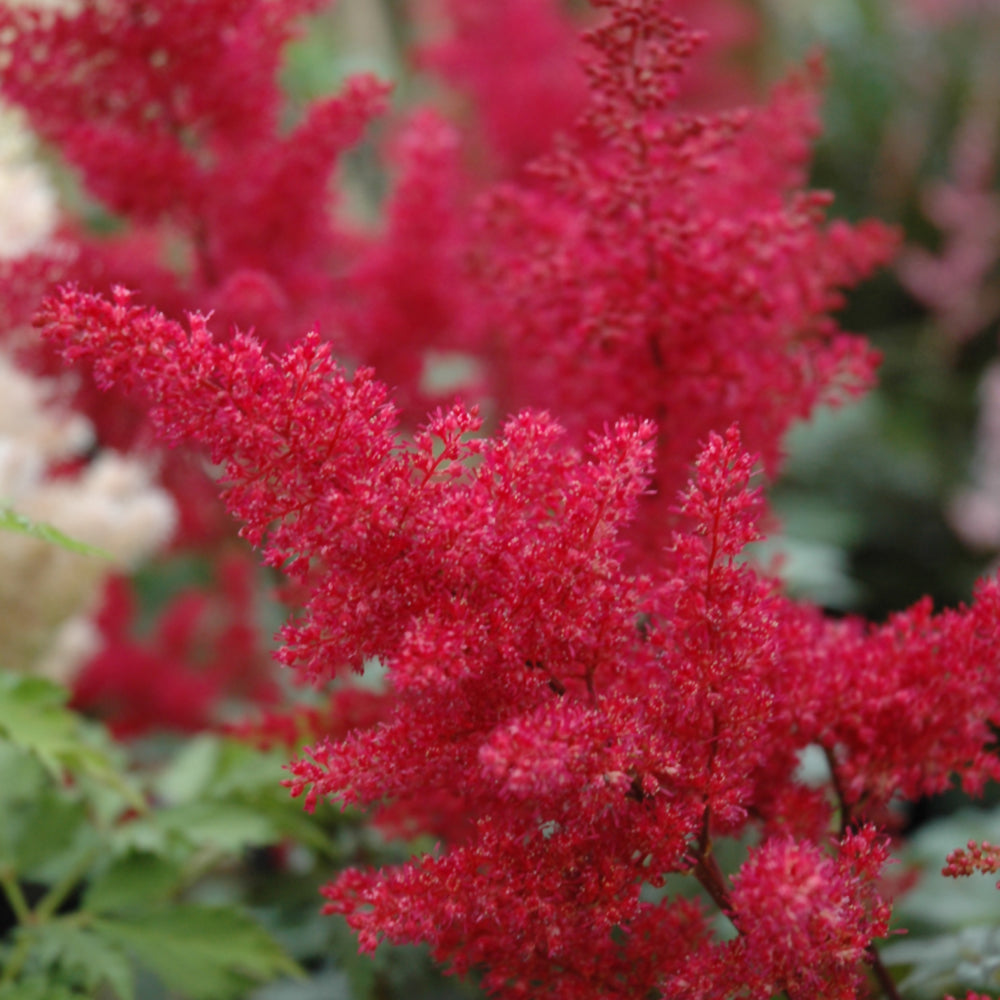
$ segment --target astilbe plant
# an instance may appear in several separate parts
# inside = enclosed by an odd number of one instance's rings
[[[364,370],[349,378],[335,365],[329,347],[310,337],[275,361],[245,334],[221,345],[195,315],[189,329],[132,304],[123,290],[111,301],[67,289],[45,307],[38,320],[69,359],[89,359],[100,382],[144,388],[166,437],[202,441],[225,466],[226,502],[267,557],[313,593],[302,617],[285,626],[282,659],[315,677],[379,656],[397,698],[384,724],[317,745],[291,765],[293,792],[361,804],[445,793],[472,824],[446,848],[391,871],[348,871],[326,889],[331,911],[345,913],[368,949],[383,935],[399,941],[425,940],[457,973],[481,967],[487,989],[510,996],[591,997],[656,993],[693,997],[790,995],[856,997],[873,940],[887,934],[889,907],[878,886],[889,845],[876,828],[896,791],[910,798],[939,790],[956,771],[973,792],[998,773],[990,726],[1000,721],[998,587],[985,584],[972,608],[932,617],[923,604],[880,629],[834,622],[788,600],[737,556],[758,535],[761,495],[749,485],[753,464],[734,431],[710,438],[680,508],[691,528],[674,536],[671,570],[638,577],[623,567],[620,537],[650,479],[653,427],[624,420],[579,455],[547,416],[522,414],[493,442],[467,438],[479,421],[461,408],[439,413],[409,444],[399,438],[385,390]],[[691,876],[739,931],[729,942],[713,938],[706,906],[668,894],[652,899],[643,887],[663,890],[671,874]],[[797,756],[810,744],[827,751],[833,802],[797,781]],[[720,868],[713,845],[755,830],[763,839],[731,879]]]
[[[876,358],[863,341],[840,332],[829,313],[841,304],[840,292],[887,258],[894,234],[878,223],[824,225],[825,193],[803,191],[810,138],[816,131],[817,66],[786,82],[761,107],[701,115],[676,110],[684,72],[703,37],[669,14],[670,4],[598,2],[606,18],[585,35],[589,100],[572,129],[529,169],[529,179],[500,186],[479,201],[476,271],[482,304],[470,324],[497,345],[492,389],[502,411],[544,405],[580,440],[623,412],[637,413],[657,424],[655,495],[637,525],[654,557],[670,534],[669,507],[707,433],[738,419],[747,444],[760,454],[769,471],[777,467],[782,436],[792,420],[808,415],[818,403],[847,399],[870,384]]]
[[[164,439],[199,444],[222,469],[223,498],[245,534],[302,597],[300,613],[284,627],[280,660],[319,683],[380,660],[392,698],[353,732],[317,740],[289,766],[293,794],[382,809],[394,824],[442,832],[437,850],[390,870],[344,872],[325,889],[329,911],[344,914],[366,950],[382,939],[425,942],[454,973],[479,972],[488,991],[508,997],[858,997],[870,976],[890,998],[897,992],[874,947],[889,931],[890,897],[884,881],[894,802],[942,791],[956,777],[973,794],[999,775],[992,728],[1000,723],[1000,587],[983,583],[972,606],[935,615],[925,602],[879,626],[827,619],[742,561],[744,547],[761,537],[764,499],[751,482],[758,462],[774,469],[785,429],[820,401],[855,392],[870,378],[874,358],[861,341],[842,337],[829,317],[843,288],[886,256],[893,239],[881,226],[822,226],[823,197],[801,191],[813,115],[811,83],[792,80],[760,111],[685,117],[671,111],[682,67],[698,40],[653,0],[599,0],[605,19],[590,33],[589,102],[578,124],[534,172],[480,200],[467,225],[451,214],[443,262],[469,294],[434,294],[454,337],[511,376],[492,392],[501,409],[545,402],[558,416],[521,409],[493,436],[479,437],[480,417],[462,404],[438,410],[417,433],[404,432],[388,390],[364,367],[349,375],[316,333],[274,356],[253,334],[213,330],[199,312],[182,322],[140,305],[121,287],[108,296],[66,286],[39,311],[36,324],[67,360],[91,366],[97,384],[143,396]],[[411,193],[423,175],[435,196],[458,163],[441,120],[426,117],[409,152]],[[405,225],[427,200],[400,196],[391,236],[425,239],[431,228]],[[366,273],[369,296],[408,260],[388,247]],[[829,770],[819,786],[801,779],[800,757],[818,746]],[[386,304],[372,322],[401,330],[400,315]],[[743,844],[742,861],[722,862],[727,841]],[[477,251],[463,263],[461,241]]]

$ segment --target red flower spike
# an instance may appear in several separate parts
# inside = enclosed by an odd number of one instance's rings
[[[226,501],[267,554],[309,592],[303,618],[286,625],[284,657],[305,675],[324,676],[377,655],[396,696],[382,724],[320,741],[290,766],[289,786],[311,806],[322,796],[378,806],[396,828],[414,822],[437,828],[462,815],[448,850],[381,873],[346,873],[326,890],[331,909],[345,914],[367,948],[380,938],[430,941],[434,954],[457,971],[482,966],[487,988],[567,998],[657,990],[707,999],[731,981],[734,960],[752,982],[806,982],[812,962],[845,997],[869,942],[884,932],[887,909],[872,888],[886,851],[869,830],[845,837],[834,860],[811,841],[772,837],[746,867],[731,892],[717,879],[713,898],[737,919],[743,937],[724,952],[707,939],[699,910],[680,900],[647,903],[641,887],[693,869],[706,879],[708,837],[743,833],[754,814],[777,825],[781,787],[793,788],[797,751],[814,740],[818,719],[834,713],[811,686],[817,621],[736,560],[741,547],[756,536],[760,499],[749,483],[754,464],[734,431],[710,439],[681,504],[688,530],[675,536],[673,570],[656,578],[635,577],[622,567],[620,536],[648,484],[653,428],[622,420],[583,455],[568,447],[563,431],[544,415],[521,414],[493,441],[467,441],[479,422],[462,409],[437,412],[409,445],[397,436],[384,391],[363,372],[348,380],[313,337],[272,361],[252,338],[237,334],[226,346],[213,341],[200,316],[187,329],[131,304],[123,291],[111,302],[69,290],[47,304],[38,321],[65,354],[95,360],[98,377],[145,389],[164,434],[205,443],[226,467]],[[808,946],[804,966],[776,947],[766,892],[801,900],[793,936]],[[837,900],[832,918],[813,906],[822,897]],[[667,948],[661,931],[685,926]]]
[[[553,135],[570,126],[586,102],[585,80],[575,57],[578,47],[578,31],[561,4],[554,0],[446,0],[444,7],[451,35],[421,52],[420,63],[439,73],[446,81],[470,97],[475,110],[471,129],[481,131],[480,141],[486,142],[486,165],[509,175],[548,149]]]
[[[888,934],[890,908],[879,896],[875,882],[888,856],[888,846],[870,827],[845,836],[837,857],[829,857],[813,844],[774,839],[753,850],[735,878],[731,898],[734,920],[742,935],[731,948],[734,980],[748,984],[748,995],[766,997],[785,991],[791,996],[821,996],[835,1000],[854,1000],[862,984],[861,965],[872,939]]]
[[[841,305],[841,291],[891,255],[896,237],[882,225],[823,225],[828,196],[805,191],[809,143],[817,133],[816,98],[818,69],[811,68],[779,88],[765,107],[696,116],[675,111],[683,73],[701,38],[669,15],[670,5],[658,0],[610,0],[598,4],[606,19],[586,35],[590,100],[572,131],[532,167],[531,180],[499,188],[483,199],[479,222],[483,339],[502,331],[495,392],[501,409],[545,405],[579,437],[626,412],[638,413],[658,426],[656,497],[647,501],[637,533],[647,556],[654,562],[673,525],[665,510],[685,481],[688,467],[708,434],[735,421],[770,472],[779,464],[783,434],[794,420],[807,416],[818,403],[846,399],[869,385],[877,358],[860,340],[840,333],[829,314]]]
[[[957,773],[966,792],[978,795],[988,781],[1000,779],[1000,758],[996,756],[994,730],[1000,723],[1000,680],[996,668],[1000,639],[1000,582],[991,579],[978,585],[972,605],[932,615],[929,599],[893,617],[883,626],[869,627],[857,621],[825,622],[815,636],[811,672],[802,676],[803,705],[834,706],[836,711],[804,708],[804,717],[812,719],[811,740],[828,749],[834,762],[839,789],[848,807],[878,817],[893,798],[911,800],[945,791]]]
[[[980,844],[971,839],[965,848],[959,848],[949,854],[942,874],[947,877],[956,878],[970,876],[976,873],[995,873],[1000,871],[1000,846],[984,841]]]

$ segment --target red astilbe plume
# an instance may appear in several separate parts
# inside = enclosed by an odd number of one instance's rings
[[[217,727],[238,707],[274,705],[280,694],[254,620],[254,567],[243,554],[222,559],[214,569],[218,586],[214,591],[187,587],[172,598],[159,613],[148,636],[134,634],[135,602],[127,580],[113,577],[106,589],[103,606],[96,620],[103,645],[72,681],[73,706],[103,719],[117,738],[130,738],[158,731],[193,732]]]
[[[736,560],[740,548],[755,535],[759,499],[746,482],[753,464],[734,435],[712,438],[684,504],[693,529],[676,539],[678,574],[658,581],[622,569],[619,537],[650,478],[651,426],[626,420],[592,443],[587,457],[570,448],[550,418],[521,414],[493,441],[466,441],[478,421],[459,409],[439,414],[409,444],[398,438],[384,391],[364,371],[348,379],[314,337],[272,362],[247,335],[219,345],[198,316],[186,328],[133,305],[122,291],[113,302],[67,290],[47,304],[38,321],[68,358],[88,358],[101,381],[140,389],[152,399],[154,417],[170,440],[200,440],[226,468],[226,502],[267,558],[311,592],[302,617],[286,625],[283,658],[307,675],[324,677],[377,655],[396,697],[385,723],[320,743],[292,765],[292,790],[313,804],[320,795],[364,805],[448,795],[469,821],[449,848],[387,872],[347,872],[326,890],[331,910],[345,913],[367,949],[381,937],[425,941],[456,973],[481,966],[489,990],[515,996],[592,997],[660,991],[687,997],[721,996],[734,982],[728,950],[713,942],[701,904],[666,897],[657,904],[642,897],[643,885],[662,886],[668,873],[692,872],[747,939],[743,964],[792,981],[791,958],[758,953],[754,931],[762,920],[753,890],[766,866],[747,869],[742,894],[730,890],[711,852],[712,837],[741,832],[754,815],[759,770],[777,767],[791,786],[793,754],[809,739],[788,721],[799,681],[785,666],[805,663],[812,633],[805,618]],[[810,962],[832,940],[851,963],[838,927],[855,921],[851,947],[864,948],[882,929],[882,910],[843,866],[812,844],[801,851],[835,894],[828,934],[814,934]],[[766,918],[766,939],[803,923],[797,912]],[[884,849],[873,841],[854,852],[875,870]]]
[[[934,614],[927,598],[878,627],[853,620],[823,622],[815,635],[811,672],[803,676],[801,716],[811,740],[826,749],[841,803],[854,817],[881,816],[894,798],[911,801],[945,791],[957,773],[966,792],[980,795],[986,783],[1000,779],[1000,759],[997,755],[994,733],[1000,722],[1000,676],[996,668],[1000,635],[1000,583],[995,578],[979,583],[971,606]]]
[[[434,112],[426,110],[413,115],[389,149],[389,161],[397,173],[395,188],[386,203],[382,228],[345,272],[343,288],[351,303],[341,310],[345,342],[394,389],[394,400],[408,426],[416,426],[443,395],[428,384],[430,352],[463,352],[470,361],[478,346],[471,338],[469,317],[478,311],[476,288],[468,279],[469,218],[473,193],[461,165],[461,138],[457,130]],[[462,385],[471,395],[476,386]]]
[[[534,164],[531,182],[499,188],[482,207],[481,283],[486,321],[517,370],[517,377],[495,387],[503,410],[532,404],[545,406],[579,436],[626,412],[638,413],[658,424],[657,496],[643,523],[650,550],[666,540],[670,522],[663,507],[680,487],[700,442],[714,428],[739,420],[747,445],[760,453],[769,471],[777,465],[783,433],[794,419],[806,416],[818,402],[848,397],[870,383],[875,357],[862,341],[840,333],[829,314],[841,304],[841,291],[887,258],[895,239],[881,224],[822,224],[828,196],[804,190],[809,142],[816,133],[816,72],[801,73],[779,88],[764,107],[723,114],[687,115],[673,110],[685,67],[700,38],[667,13],[661,0],[600,0],[607,19],[586,35],[590,102],[576,126],[551,155]]]
[[[814,609],[793,604],[739,559],[742,548],[759,535],[760,495],[749,485],[754,463],[735,431],[710,437],[680,504],[684,529],[675,533],[669,570],[641,577],[623,567],[621,536],[649,482],[654,435],[649,423],[622,420],[581,454],[549,417],[521,413],[494,440],[468,440],[479,420],[459,408],[439,413],[410,441],[401,438],[384,389],[364,370],[348,378],[315,336],[273,359],[247,334],[218,343],[198,315],[185,327],[133,305],[122,290],[110,301],[68,289],[47,303],[37,321],[66,358],[93,362],[98,380],[147,394],[155,421],[168,439],[201,442],[224,467],[224,497],[248,537],[307,594],[302,614],[285,626],[282,659],[308,677],[325,678],[377,656],[394,697],[381,724],[318,742],[290,766],[292,790],[312,805],[321,797],[384,808],[397,829],[422,821],[450,837],[436,852],[387,871],[348,871],[325,889],[331,911],[345,914],[366,949],[381,939],[424,941],[453,972],[481,969],[488,991],[506,996],[584,998],[661,994],[703,1000],[743,990],[747,996],[858,996],[873,940],[887,932],[888,907],[877,886],[888,848],[866,816],[878,819],[892,793],[913,797],[942,789],[956,772],[971,791],[996,774],[992,726],[1000,722],[1000,692],[989,676],[1000,654],[997,585],[983,586],[973,607],[935,616],[922,603],[882,628],[825,622]],[[796,773],[798,754],[811,743],[826,749],[842,828],[830,844],[831,802],[805,793]],[[714,939],[708,904],[646,893],[682,873],[693,877],[739,933],[731,942]],[[714,842],[755,832],[760,840],[732,881],[721,868]]]
[[[549,151],[554,136],[571,128],[587,102],[587,80],[581,66],[580,30],[592,19],[574,18],[561,0],[426,0],[417,6],[428,22],[441,22],[444,36],[417,53],[420,65],[437,73],[471,103],[471,139],[487,145],[475,164],[503,176],[516,176],[533,160]],[[706,34],[704,51],[690,71],[678,100],[687,109],[721,108],[745,102],[754,89],[745,63],[734,57],[757,36],[757,23],[750,6],[737,0],[660,0],[664,12],[681,17]]]
[[[559,0],[424,0],[420,8],[440,8],[439,17],[448,27],[446,36],[418,53],[421,65],[434,71],[470,100],[473,110],[471,127],[480,143],[485,142],[481,166],[502,176],[517,173],[523,166],[548,150],[554,134],[568,128],[586,104],[586,82],[578,64],[579,30]]]
[[[641,678],[636,694],[648,687],[649,721],[654,731],[669,735],[677,774],[702,797],[704,834],[737,832],[746,824],[750,807],[760,816],[781,811],[777,803],[767,803],[757,784],[765,780],[786,790],[797,765],[797,753],[808,741],[796,723],[798,680],[795,674],[797,658],[807,650],[814,631],[808,615],[779,594],[774,583],[737,561],[742,548],[762,537],[758,525],[765,504],[760,490],[749,487],[755,458],[744,451],[735,427],[724,438],[713,434],[695,464],[694,474],[677,510],[688,530],[675,532],[669,556],[670,571],[659,575],[649,605],[651,617],[647,635],[662,668],[657,679]],[[811,821],[800,815],[799,822],[821,828],[829,819],[824,803],[799,797],[798,806],[816,813]]]
[[[798,735],[787,702],[796,685],[784,666],[788,649],[801,656],[811,635],[768,583],[734,562],[740,548],[755,537],[761,497],[746,487],[752,463],[733,434],[710,441],[684,505],[698,530],[675,541],[684,554],[677,576],[658,587],[643,635],[626,625],[629,641],[604,661],[584,692],[561,688],[535,709],[497,718],[496,670],[475,672],[466,642],[461,694],[439,683],[442,642],[422,648],[424,684],[401,687],[401,705],[388,727],[315,748],[292,768],[302,789],[370,802],[397,791],[392,767],[401,768],[398,790],[447,787],[459,790],[479,820],[474,835],[438,857],[427,857],[389,873],[348,873],[327,889],[331,911],[345,913],[367,948],[383,933],[395,940],[429,940],[436,956],[462,971],[481,964],[487,986],[504,995],[594,996],[641,995],[652,989],[679,996],[720,996],[734,980],[734,954],[712,945],[699,908],[675,900],[649,905],[638,895],[644,882],[660,886],[666,873],[693,870],[726,913],[740,913],[710,855],[712,836],[742,831],[755,808],[756,774],[764,766],[781,769],[785,783],[792,784]],[[885,906],[862,921],[856,899],[875,895],[868,876],[856,883],[844,877],[842,897],[830,904],[818,890],[810,903],[829,911],[830,938],[818,937],[812,955],[835,939],[845,973],[855,980],[867,944],[884,931]],[[817,846],[805,845],[831,891],[840,879]],[[743,926],[756,928],[762,918],[748,893]],[[871,843],[871,869],[880,869],[885,847]],[[767,917],[782,928],[801,919],[793,913]],[[391,677],[403,665],[409,680],[413,665],[389,660]],[[848,955],[842,941],[848,936],[861,945]],[[481,746],[474,756],[463,748],[470,739]],[[770,922],[759,931],[763,941],[775,931]],[[445,769],[433,758],[446,747]],[[822,818],[830,818],[822,803],[812,803]]]
[[[201,609],[200,602],[190,597],[175,603],[161,619],[152,643],[139,643],[130,633],[134,611],[134,601],[127,580],[115,578],[108,583],[103,606],[96,620],[104,646],[83,668],[73,682],[73,704],[75,708],[102,718],[117,738],[127,739],[158,731],[195,732],[210,727],[213,707],[221,692],[214,677],[191,668],[187,655]]]
[[[727,951],[726,958],[749,996],[768,998],[782,992],[792,998],[822,997],[826,1000],[853,1000],[863,987],[862,965],[873,937],[884,937],[889,931],[890,906],[878,895],[878,880],[889,853],[888,842],[868,826],[856,833],[848,833],[838,845],[836,856],[826,855],[814,844],[774,839],[753,850],[734,879],[731,900],[741,937]]]
[[[384,107],[387,87],[364,75],[348,80],[340,94],[312,103],[296,126],[288,128],[284,97],[277,80],[282,48],[295,33],[295,19],[322,7],[323,0],[86,0],[55,12],[32,5],[0,5],[0,28],[6,44],[0,69],[0,94],[24,110],[33,128],[76,169],[84,187],[127,225],[119,235],[103,237],[65,228],[55,254],[37,254],[0,286],[0,312],[16,320],[30,314],[55,281],[75,281],[87,287],[108,289],[117,282],[139,290],[174,318],[193,308],[213,311],[221,334],[235,323],[274,343],[319,323],[329,336],[338,316],[337,275],[356,242],[338,229],[332,217],[335,203],[329,182],[342,153],[357,142],[369,121]],[[179,545],[218,541],[222,520],[212,505],[205,475],[181,452],[165,459],[161,478],[175,495],[181,515]],[[84,376],[74,404],[92,418],[102,442],[120,449],[147,450],[152,439],[143,409],[115,394],[103,398]]]
[[[310,335],[275,364],[268,362],[259,341],[239,333],[228,347],[213,340],[202,317],[192,315],[190,331],[154,312],[131,305],[128,292],[117,290],[114,302],[68,289],[47,303],[37,320],[70,359],[92,361],[97,382],[134,390],[145,383],[154,421],[169,440],[195,439],[209,446],[212,460],[224,464],[224,498],[254,545],[267,538],[266,559],[315,592],[284,656],[323,677],[342,663],[359,668],[365,659],[414,641],[408,624],[429,602],[428,580],[450,595],[455,575],[486,572],[478,530],[495,534],[497,572],[513,573],[517,554],[505,554],[504,532],[518,533],[515,512],[529,506],[549,533],[568,532],[567,521],[582,522],[596,544],[610,545],[610,526],[623,518],[643,486],[639,479],[618,498],[600,465],[591,473],[559,445],[560,431],[543,417],[515,419],[507,431],[508,444],[493,449],[490,462],[474,477],[465,460],[481,453],[481,444],[463,438],[478,427],[478,418],[458,409],[438,414],[403,452],[395,436],[396,415],[383,388],[364,370],[348,379],[334,362],[329,346]],[[568,644],[587,618],[590,596],[557,585],[565,605],[539,634],[537,656],[543,659],[551,643]],[[643,465],[645,428],[624,423],[600,454],[608,464]],[[566,537],[559,543],[564,564],[540,565],[534,588],[538,591],[566,573],[577,556]],[[475,513],[475,496],[500,488],[489,481],[491,473],[518,484],[512,495],[498,495],[496,511]],[[469,480],[466,492],[447,493],[453,508],[435,509],[454,479]],[[571,490],[580,509],[568,506],[564,495],[571,474],[581,476]],[[387,564],[392,566],[393,587],[375,584]],[[540,682],[567,683],[538,668],[532,675]],[[509,605],[495,613],[509,619]]]
[[[97,240],[87,241],[86,281],[137,284],[176,314],[191,307],[214,308],[222,321],[252,322],[263,337],[274,340],[332,315],[332,268],[345,240],[331,225],[328,180],[340,154],[358,140],[365,125],[383,107],[386,87],[367,77],[352,78],[341,94],[312,104],[296,128],[282,130],[283,97],[276,81],[282,47],[292,35],[294,19],[322,7],[323,0],[163,0],[139,4],[123,0],[84,0],[79,9],[55,12],[17,4],[0,6],[0,25],[7,51],[0,73],[0,93],[24,109],[35,132],[54,145],[79,172],[85,187],[112,211],[155,234],[161,251],[123,254]],[[184,261],[179,267],[167,267],[167,258]]]
[[[970,839],[965,848],[959,848],[949,854],[942,874],[947,877],[956,878],[971,876],[976,873],[997,873],[1000,869],[1000,846],[984,841],[980,843]]]

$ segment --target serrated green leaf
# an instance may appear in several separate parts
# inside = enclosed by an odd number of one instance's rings
[[[13,804],[34,798],[50,783],[51,777],[34,755],[24,748],[0,738],[0,814],[5,813]]]
[[[91,882],[84,896],[82,906],[86,911],[105,915],[125,912],[157,905],[167,900],[183,881],[183,873],[180,866],[165,858],[149,852],[133,851],[113,861],[111,865]]]
[[[99,917],[94,927],[110,939],[133,952],[139,961],[155,972],[168,987],[196,1000],[240,1000],[250,987],[269,981],[281,975],[302,975],[300,968],[259,925],[247,916],[229,908],[178,905],[170,908],[136,914],[127,921]]]
[[[87,809],[83,803],[69,799],[52,786],[43,789],[31,799],[22,801],[4,815],[0,828],[0,860],[22,875],[35,872],[40,865],[68,851],[88,823]]]
[[[120,946],[112,943],[95,930],[74,925],[65,921],[52,921],[32,929],[31,960],[85,990],[92,997],[99,987],[109,987],[119,1000],[133,1000],[135,992],[132,966]]]
[[[143,799],[127,780],[116,765],[111,745],[100,729],[65,707],[68,694],[64,689],[42,678],[0,674],[0,735],[19,747],[29,751],[56,777],[61,777],[64,770],[87,775],[115,789],[127,801],[138,808],[144,806]]]
[[[81,554],[110,560],[114,557],[105,550],[72,538],[47,523],[34,521],[6,506],[0,506],[0,529],[33,537],[67,550]]]

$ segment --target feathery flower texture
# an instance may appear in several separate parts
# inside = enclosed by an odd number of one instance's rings
[[[142,396],[166,441],[199,444],[220,467],[223,498],[247,537],[306,597],[282,632],[281,661],[317,681],[340,677],[379,659],[392,696],[381,722],[316,741],[289,766],[292,794],[411,815],[448,835],[435,850],[389,870],[347,870],[324,889],[329,912],[344,914],[366,950],[382,939],[425,942],[453,973],[478,972],[492,995],[530,998],[851,998],[863,995],[869,967],[884,978],[873,943],[888,933],[890,906],[881,881],[890,851],[884,827],[891,799],[941,792],[957,775],[970,792],[1000,775],[992,731],[1000,722],[1000,586],[986,582],[970,607],[935,615],[925,602],[876,628],[793,602],[740,556],[760,534],[765,500],[752,482],[759,463],[774,467],[784,429],[819,401],[857,390],[874,360],[860,342],[842,337],[828,317],[840,289],[883,258],[892,239],[880,227],[821,226],[819,197],[799,191],[812,115],[807,85],[794,81],[762,112],[683,118],[668,110],[697,39],[653,0],[598,0],[605,18],[591,34],[590,103],[576,127],[530,179],[481,199],[477,225],[497,239],[466,277],[494,287],[480,305],[517,378],[505,403],[548,404],[554,413],[516,408],[498,433],[485,437],[475,408],[439,408],[416,433],[405,433],[389,392],[366,367],[349,375],[317,333],[274,356],[250,333],[216,337],[201,313],[182,323],[140,305],[120,286],[108,297],[67,286],[46,301],[35,322],[68,361],[86,364],[99,384]],[[823,788],[803,783],[798,763],[808,747],[821,749],[830,768]],[[729,837],[754,846],[727,872],[715,847]],[[435,824],[427,804],[461,822]]]
[[[749,485],[753,464],[734,431],[710,438],[681,506],[691,530],[675,535],[673,571],[640,577],[623,568],[620,536],[650,478],[653,427],[625,419],[579,455],[549,417],[521,414],[494,441],[468,440],[479,420],[460,408],[437,414],[410,443],[399,438],[385,390],[364,370],[348,378],[314,336],[272,361],[250,336],[215,342],[198,316],[187,329],[117,295],[113,301],[67,289],[39,315],[48,336],[71,358],[92,361],[99,381],[144,388],[167,438],[200,440],[225,467],[225,494],[247,535],[312,594],[302,616],[285,627],[283,660],[319,677],[378,655],[387,668],[397,701],[384,724],[317,745],[291,765],[295,792],[365,804],[447,792],[474,821],[464,840],[389,872],[348,871],[327,889],[330,911],[345,913],[367,948],[383,934],[400,941],[426,940],[456,972],[482,967],[488,988],[506,995],[601,996],[659,991],[680,996],[722,996],[737,970],[762,998],[784,988],[797,996],[819,974],[843,997],[855,995],[870,941],[886,932],[888,909],[877,884],[887,846],[869,825],[851,834],[848,825],[881,815],[893,786],[912,796],[939,789],[954,770],[972,787],[996,773],[989,726],[999,721],[997,587],[990,585],[972,609],[933,618],[922,605],[883,630],[829,623],[788,601],[736,557],[758,533],[761,498]],[[688,900],[648,900],[642,887],[661,887],[670,873],[692,875],[741,932],[733,942],[714,941],[704,909]],[[828,750],[845,831],[830,841],[831,804],[796,783],[797,753],[814,743]],[[713,858],[712,842],[754,827],[766,837],[730,883]],[[930,719],[945,691],[940,676],[950,675],[940,726],[911,754],[912,733],[890,735],[909,718]],[[936,670],[926,669],[923,648],[937,650]],[[777,910],[765,899],[798,900]],[[844,692],[866,684],[853,702]]]

